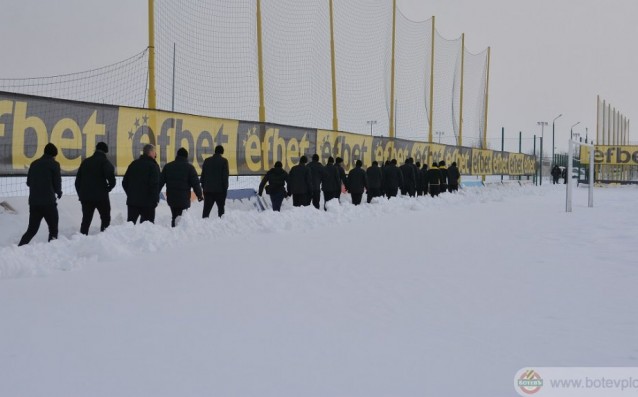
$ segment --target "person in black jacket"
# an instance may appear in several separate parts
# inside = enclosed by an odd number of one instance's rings
[[[339,193],[341,189],[341,178],[338,167],[334,163],[334,158],[329,156],[327,164],[324,168],[324,177],[322,185],[322,189],[324,194],[324,210],[325,208],[325,204],[332,199],[337,198]]]
[[[81,234],[88,235],[89,230],[95,210],[99,213],[101,221],[100,231],[104,231],[110,224],[111,217],[110,214],[111,210],[109,194],[116,184],[114,165],[107,159],[106,155],[109,149],[107,144],[103,142],[99,142],[93,155],[85,159],[81,164],[76,175],[75,184],[75,188],[82,206],[82,219],[80,229]]]
[[[263,178],[259,186],[258,194],[262,197],[265,186],[266,192],[270,197],[273,211],[279,212],[283,201],[287,194],[286,189],[286,183],[288,179],[288,173],[283,168],[281,161],[277,161],[274,165],[274,168],[270,169]],[[269,186],[266,186],[267,182]]]
[[[382,196],[387,196],[386,185],[387,184],[386,180],[386,176],[388,167],[390,167],[391,163],[390,160],[386,160],[381,167],[382,179],[382,185],[381,192]]]
[[[445,161],[441,160],[439,163],[440,181],[440,193],[442,193],[447,192],[448,186],[448,172]]]
[[[214,205],[217,204],[218,208],[218,216],[221,218],[225,212],[225,203],[227,196],[229,184],[229,165],[228,160],[223,157],[224,150],[223,146],[219,145],[215,149],[215,154],[204,161],[202,168],[201,179],[201,183],[204,195],[203,218],[208,218]]]
[[[385,188],[386,195],[389,199],[397,196],[399,187],[403,185],[403,176],[401,170],[397,167],[397,163],[396,159],[392,159],[389,165],[386,167],[385,174],[383,177]]]
[[[368,184],[367,193],[367,203],[371,202],[372,198],[376,197],[380,197],[382,194],[383,177],[377,161],[373,161],[371,166],[366,170]]]
[[[135,224],[139,218],[141,223],[148,221],[154,224],[155,216],[155,210],[159,201],[160,168],[156,161],[156,151],[154,145],[148,144],[143,147],[143,154],[137,159],[132,162],[127,169],[123,178],[122,185],[127,197],[127,206],[128,212],[127,221]]]
[[[360,204],[362,199],[363,194],[368,185],[366,172],[362,168],[362,164],[361,160],[357,160],[355,164],[355,168],[350,171],[348,175],[347,182],[347,188],[350,194],[351,194],[352,202],[355,206]]]
[[[427,176],[428,166],[424,160],[424,163],[420,171],[421,184],[422,186],[423,191],[423,195],[427,196],[428,194],[428,180]]]
[[[403,184],[401,190],[402,195],[408,195],[411,197],[415,196],[416,186],[416,177],[413,165],[411,163],[412,159],[408,158],[405,162],[400,168],[403,178]]]
[[[419,197],[423,195],[423,181],[422,174],[421,163],[417,161],[415,165],[416,169],[416,193],[417,197]]]
[[[293,206],[298,207],[303,206],[307,206],[310,204],[309,195],[312,190],[312,178],[310,169],[306,166],[307,162],[306,156],[301,156],[299,164],[293,166],[290,171],[288,181],[289,193],[293,198]]]
[[[321,190],[321,186],[323,182],[324,178],[324,166],[319,162],[319,158],[318,154],[313,154],[311,162],[306,166],[310,169],[312,178],[312,189],[310,193],[313,206],[318,209],[320,209]]]
[[[48,242],[57,239],[58,235],[58,226],[59,218],[56,199],[60,199],[62,195],[60,165],[55,159],[58,153],[57,147],[50,142],[45,146],[43,156],[33,162],[29,168],[26,184],[29,188],[29,222],[27,230],[22,237],[18,245],[21,246],[29,243],[38,231],[43,218],[47,224],[49,231]]]
[[[191,202],[191,188],[200,202],[203,200],[203,196],[197,173],[194,166],[188,162],[188,151],[181,147],[177,152],[175,160],[166,164],[162,170],[159,191],[166,185],[166,199],[172,214],[171,226],[175,227],[177,217],[182,216],[184,210],[190,208]]]
[[[458,167],[456,162],[453,162],[451,166],[448,169],[448,173],[449,191],[451,192],[458,191],[459,186],[460,174]]]
[[[561,171],[558,165],[554,165],[554,166],[551,171],[551,174],[553,178],[553,184],[558,184],[559,182],[559,178],[561,175]]]
[[[342,186],[346,186],[347,180],[347,178],[343,163],[343,159],[341,157],[337,157],[336,160],[336,166],[338,170],[340,178],[339,186],[337,191],[336,194],[336,198],[339,199],[342,191]]]
[[[440,189],[441,174],[437,164],[435,161],[427,172],[428,189],[431,196],[434,197],[439,195]]]

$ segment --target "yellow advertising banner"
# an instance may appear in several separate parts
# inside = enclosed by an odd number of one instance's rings
[[[596,145],[594,149],[594,161],[596,165],[638,165],[638,146],[608,146]],[[590,160],[590,147],[582,146],[580,154],[581,164],[589,164]]]
[[[238,121],[212,118],[133,108],[120,108],[119,113],[117,131],[117,149],[116,168],[119,175],[123,174],[130,163],[140,155],[144,145],[149,143],[157,146],[157,160],[160,165],[173,160],[177,151],[181,146],[189,151],[189,159],[199,173],[205,159],[213,154],[215,146],[222,145],[225,149],[224,156],[229,160],[229,169],[231,174],[237,174],[237,137]]]

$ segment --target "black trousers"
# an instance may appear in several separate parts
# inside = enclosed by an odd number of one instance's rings
[[[313,190],[311,194],[312,203],[315,208],[320,209],[321,190]]]
[[[355,206],[360,204],[362,200],[363,193],[351,193],[352,202]]]
[[[171,222],[171,226],[174,227],[176,226],[176,219],[181,216],[182,216],[184,210],[188,209],[187,208],[175,207],[170,207],[171,211],[172,218]]]
[[[382,192],[380,188],[371,188],[367,190],[367,203],[370,203],[373,197],[380,197],[382,196]]]
[[[429,187],[429,191],[431,196],[434,197],[439,195],[440,189],[440,185],[436,184],[430,184]]]
[[[326,203],[331,200],[337,198],[338,198],[337,191],[325,191],[323,192],[324,196],[324,209],[326,209]]]
[[[202,218],[208,218],[213,207],[216,204],[218,208],[218,216],[221,218],[225,212],[225,203],[227,195],[227,192],[204,192],[204,200],[203,213]]]
[[[30,206],[29,209],[30,214],[29,217],[29,222],[27,230],[21,239],[18,245],[21,246],[29,243],[31,240],[38,232],[42,219],[44,219],[48,226],[49,232],[48,242],[57,239],[58,235],[58,228],[59,216],[57,208],[57,204],[47,206]]]
[[[386,196],[389,198],[396,197],[398,193],[398,188],[386,188]]]
[[[559,182],[559,178],[555,176],[553,176],[553,184],[558,184]]]
[[[441,184],[440,187],[440,193],[447,192],[448,188],[448,185],[446,184]]]
[[[457,184],[450,184],[449,187],[449,192],[451,192],[458,191],[459,187],[459,185]]]
[[[271,200],[272,206],[273,211],[281,212],[280,211],[284,198],[286,197],[286,193],[282,191],[278,192],[277,192],[269,194]]]
[[[294,194],[292,195],[293,199],[293,206],[295,207],[308,206],[309,204],[308,195],[306,194]]]
[[[128,211],[127,222],[132,222],[136,224],[139,217],[140,223],[148,221],[154,224],[155,216],[155,207],[141,207],[128,205],[127,207]]]
[[[110,224],[111,219],[110,214],[111,208],[109,199],[101,201],[81,201],[82,211],[82,218],[80,230],[80,234],[88,235],[89,230],[95,210],[97,209],[101,220],[101,224],[100,231],[104,231]]]

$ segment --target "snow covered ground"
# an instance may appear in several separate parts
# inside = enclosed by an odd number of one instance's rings
[[[28,247],[15,247],[27,224],[26,200],[10,200],[20,214],[0,214],[0,396],[511,396],[514,373],[525,366],[638,366],[638,260],[638,188],[595,189],[595,209],[586,208],[586,189],[575,189],[574,213],[564,213],[565,185],[536,187],[500,186],[470,189],[436,198],[383,200],[358,207],[329,203],[328,213],[311,208],[293,209],[288,202],[281,213],[257,212],[248,204],[230,206],[224,219],[200,220],[201,206],[198,202],[173,230],[166,204],[159,207],[157,224],[125,225],[123,196],[113,195],[113,226],[99,235],[97,215],[89,238],[78,235],[80,212],[76,197],[66,196],[60,201],[61,239],[46,245],[46,226]]]

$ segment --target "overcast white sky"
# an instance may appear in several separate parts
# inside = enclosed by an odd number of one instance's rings
[[[492,146],[500,147],[500,127],[506,128],[506,150],[516,150],[518,145],[518,131],[523,131],[524,139],[541,133],[536,121],[550,121],[549,136],[546,129],[546,151],[551,150],[551,120],[559,114],[564,114],[556,123],[556,147],[565,148],[571,124],[582,122],[574,131],[584,133],[587,126],[590,136],[595,136],[596,112],[596,95],[600,94],[633,121],[638,113],[638,22],[638,0],[629,0],[398,0],[399,7],[414,20],[424,20],[436,14],[438,30],[446,37],[455,38],[465,31],[467,47],[475,53],[491,45],[492,51],[489,114],[489,133]],[[147,0],[22,0],[3,3],[0,15],[0,36],[2,40],[2,57],[0,61],[0,77],[24,77],[43,76],[80,71],[116,62],[139,52],[147,46]],[[631,141],[638,142],[633,133]]]

